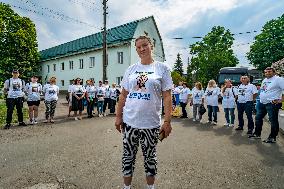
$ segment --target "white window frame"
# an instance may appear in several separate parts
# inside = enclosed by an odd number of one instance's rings
[[[61,71],[64,71],[65,69],[65,65],[63,61],[61,64]]]
[[[47,65],[47,73],[50,73],[50,65]]]
[[[74,68],[74,62],[73,61],[69,61],[69,70],[73,70]]]
[[[79,69],[84,69],[84,60],[83,59],[79,59]]]
[[[65,86],[65,81],[63,80],[61,80],[61,86]]]
[[[90,57],[89,69],[90,68],[96,67],[95,66],[95,57]]]
[[[118,64],[123,64],[123,52],[117,52],[118,58]]]
[[[56,72],[56,64],[53,64],[53,71]]]

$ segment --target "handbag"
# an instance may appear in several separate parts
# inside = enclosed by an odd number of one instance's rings
[[[206,110],[203,104],[201,104],[199,111],[199,112],[202,116],[206,111]]]
[[[182,115],[182,111],[180,106],[176,106],[172,112],[172,116],[176,117],[180,117]]]

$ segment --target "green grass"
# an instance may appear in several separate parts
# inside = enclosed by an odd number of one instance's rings
[[[0,128],[4,126],[6,123],[6,114],[7,110],[6,105],[4,100],[0,100]],[[14,109],[12,123],[16,123],[18,122],[17,119],[18,119],[17,116],[16,106]],[[28,110],[27,108],[23,108],[23,110],[24,120],[28,118]]]

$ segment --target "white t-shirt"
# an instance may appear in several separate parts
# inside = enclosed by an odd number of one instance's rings
[[[238,99],[238,103],[245,103],[249,101],[253,101],[253,95],[258,93],[258,91],[255,85],[249,83],[249,84],[246,85],[242,84],[238,86],[238,94],[237,92]]]
[[[219,87],[215,87],[209,88],[207,86],[205,93],[206,101],[207,105],[214,106],[218,106],[218,96],[219,96],[221,92],[220,93],[220,89]]]
[[[43,88],[43,92],[45,93],[45,101],[49,101],[58,100],[59,88],[57,85],[46,84]]]
[[[104,101],[105,94],[105,90],[106,90],[104,86],[98,86],[97,91],[97,95],[98,101]]]
[[[42,90],[42,86],[41,84],[36,82],[35,83],[29,82],[31,83],[27,83],[25,89],[28,95],[28,97],[27,101],[39,101],[40,99],[40,93]]]
[[[115,88],[110,88],[110,97],[112,100],[116,100],[117,98],[118,93],[117,95],[117,89]]]
[[[86,88],[86,92],[87,92],[90,98],[95,98],[96,96],[97,91],[97,87],[92,85],[93,86],[88,85]]]
[[[108,85],[104,85],[105,91],[105,98],[110,98],[110,86]]]
[[[204,97],[204,91],[202,90],[198,90],[198,89],[194,87],[192,90],[192,100],[193,104],[202,104],[202,100]]]
[[[180,88],[179,87],[175,87],[174,89],[173,87],[172,94],[177,95],[175,94],[180,94]]]
[[[21,79],[17,78],[18,79],[9,78],[11,79],[6,80],[4,84],[4,88],[8,90],[8,94],[7,98],[14,98],[23,97],[24,95],[23,89],[24,89],[23,83]],[[10,86],[9,84],[10,82]]]
[[[269,78],[265,78],[262,82],[260,96],[260,102],[264,104],[270,103],[274,100],[282,99],[282,95],[284,90],[284,79],[283,77],[275,76],[274,77],[267,79]]]
[[[223,98],[222,100],[222,104],[223,108],[235,108],[236,105],[235,100],[235,96],[237,95],[238,91],[235,87],[230,87],[232,88],[226,88],[223,94],[222,92],[221,94]]]
[[[179,96],[180,102],[186,103],[188,101],[188,97],[190,96],[187,96],[191,94],[191,92],[189,88],[182,88],[180,91]]]
[[[125,90],[129,92],[126,99],[125,105],[123,109],[123,121],[132,127],[144,129],[157,128],[161,126],[162,91],[171,90],[173,84],[170,71],[170,68],[163,63],[156,61],[149,65],[144,65],[139,62],[129,67],[126,71],[121,85]]]
[[[82,85],[73,85],[72,89],[71,90],[72,93],[76,95],[83,95],[86,91],[85,87]]]

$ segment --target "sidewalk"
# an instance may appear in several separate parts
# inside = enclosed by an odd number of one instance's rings
[[[280,130],[284,135],[284,110],[280,110],[279,115],[279,122]]]

